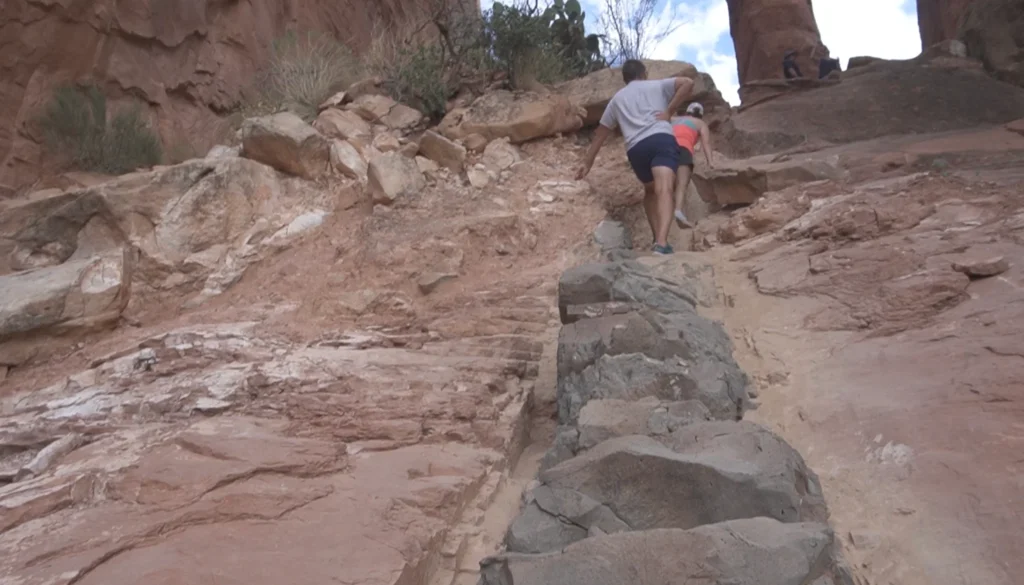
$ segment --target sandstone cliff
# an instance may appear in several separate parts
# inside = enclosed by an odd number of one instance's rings
[[[792,49],[798,52],[797,61],[805,76],[817,73],[817,59],[827,50],[822,43],[810,0],[728,0],[731,34],[734,41],[740,84],[755,80],[782,78],[781,63],[785,52]]]
[[[917,10],[922,49],[943,41],[957,38],[958,30],[969,7],[973,4],[975,0],[917,0]]]
[[[389,24],[419,8],[427,0],[337,0],[291,1],[173,0],[161,1],[7,0],[0,23],[0,197],[33,182],[39,173],[41,152],[36,132],[29,123],[55,83],[70,80],[94,80],[114,100],[131,98],[145,102],[167,148],[183,147],[201,156],[229,127],[221,115],[237,105],[242,88],[250,85],[257,70],[266,59],[271,42],[289,29],[328,30],[356,48],[367,45],[374,23]]]

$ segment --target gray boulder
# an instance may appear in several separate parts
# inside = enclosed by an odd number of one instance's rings
[[[720,419],[739,419],[748,405],[747,378],[733,358],[732,344],[721,325],[702,317],[692,310],[666,314],[650,310],[585,319],[563,326],[560,332],[557,354],[559,419],[562,424],[574,424],[580,408],[592,398],[634,399],[652,395],[664,400],[699,399]],[[610,360],[600,358],[627,355],[639,355],[649,359],[643,360],[637,358]],[[658,383],[676,385],[668,388],[657,387]],[[618,388],[614,384],[617,380],[623,383]]]
[[[832,531],[825,525],[816,523],[781,523],[768,517],[725,522],[691,529],[660,529],[612,534],[586,539],[564,549],[544,554],[502,554],[482,559],[480,585],[657,585],[691,583],[716,583],[734,585],[832,585],[835,568],[831,555],[834,547]]]
[[[595,263],[582,265],[564,272],[559,282],[558,290],[560,315],[563,323],[570,323],[570,306],[612,302],[635,302],[664,313],[692,311],[696,304],[695,298],[677,283],[657,278],[641,263],[629,259],[617,262]]]
[[[712,420],[710,412],[701,402],[694,400],[675,402],[666,402],[650,397],[635,401],[628,401],[611,399],[590,401],[581,409],[577,426],[560,426],[556,431],[554,443],[541,461],[541,470],[549,469],[610,438],[632,435],[657,436],[669,434],[682,426]]]
[[[768,517],[785,522],[827,522],[828,514],[817,477],[794,449],[766,429],[747,422],[706,422],[684,426],[669,435],[656,438],[635,435],[610,439],[584,453],[539,474],[540,485],[527,494],[527,504],[508,530],[506,544],[511,552],[543,552],[556,550],[589,535],[623,531],[662,528],[689,528],[742,518]]]
[[[662,361],[636,353],[600,357],[596,362],[579,373],[570,374],[558,380],[557,395],[559,424],[576,425],[581,409],[592,399],[637,400],[651,396],[666,401],[697,400],[704,404],[715,420],[738,420],[747,406],[745,390],[735,391],[733,381],[735,371],[719,362],[705,360],[692,363],[677,357]]]
[[[284,112],[264,117],[246,119],[243,123],[240,132],[242,143],[242,156],[270,166],[285,173],[313,180],[327,173],[330,162],[330,142],[319,132],[296,115],[288,112]]]

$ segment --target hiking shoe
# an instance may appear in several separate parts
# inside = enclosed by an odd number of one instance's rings
[[[688,228],[692,229],[694,227],[684,214],[682,210],[676,209],[675,212],[675,217],[678,227],[683,228]]]
[[[662,246],[655,244],[652,248],[653,254],[658,255],[669,255],[675,253],[671,245]]]

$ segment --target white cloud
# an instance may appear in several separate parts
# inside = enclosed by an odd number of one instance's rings
[[[866,55],[889,59],[906,59],[914,57],[920,53],[920,37],[916,13],[913,9],[906,9],[907,4],[902,0],[858,0],[854,2],[847,0],[814,0],[814,11],[823,43],[830,49],[831,55],[842,60],[844,68],[850,57]]]
[[[710,74],[726,100],[733,104],[739,104],[738,90],[739,86],[735,56],[731,50],[730,21],[726,0],[697,1],[669,0],[676,2],[675,7],[676,14],[682,23],[674,33],[660,42],[651,53],[654,59],[683,59],[691,61],[699,70]],[[724,37],[727,41],[726,46],[730,47],[730,52],[719,52],[716,48]]]

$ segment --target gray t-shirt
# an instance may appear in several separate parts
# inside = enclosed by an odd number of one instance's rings
[[[666,111],[675,93],[675,78],[670,79],[633,81],[617,92],[613,97],[603,113],[600,124],[611,129],[621,128],[628,150],[645,138],[658,133],[673,135],[672,125],[668,122],[656,119],[657,114]]]

